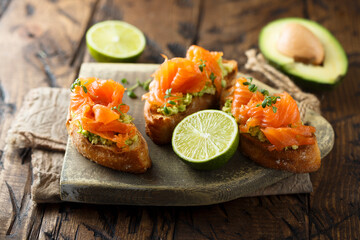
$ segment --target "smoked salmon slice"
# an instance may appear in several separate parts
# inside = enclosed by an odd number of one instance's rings
[[[214,85],[219,94],[221,90],[222,72],[219,62],[222,56],[222,52],[211,52],[201,47],[193,45],[188,50],[185,58],[177,58],[169,59],[164,55],[165,60],[152,76],[154,78],[149,87],[149,93],[143,95],[143,99],[145,99],[151,104],[159,106],[166,105],[168,100],[174,100],[176,103],[176,99],[188,93],[198,93],[207,85]],[[176,97],[170,98],[164,98],[168,89],[172,89],[171,94]]]
[[[187,93],[193,93],[201,91],[205,86],[206,78],[195,63],[187,59],[183,58],[174,58],[169,60],[165,56],[165,61],[153,75],[152,75],[154,79],[151,83],[149,87],[149,93],[145,94],[143,98],[147,99],[151,103],[160,106],[170,99],[165,99],[166,92],[168,89],[172,89],[172,94],[181,97]]]
[[[121,84],[111,80],[102,80],[95,78],[79,78],[73,88],[71,93],[70,110],[72,115],[72,119],[78,121],[82,129],[86,130],[103,138],[115,142],[118,148],[127,147],[125,141],[130,138],[134,137],[136,133],[136,129],[134,125],[130,123],[124,123],[119,121],[121,114],[126,114],[129,110],[129,106],[121,102],[125,89]]]
[[[240,78],[236,80],[233,91],[231,107],[231,113],[239,123],[239,128],[241,133],[249,133],[252,127],[259,127],[261,131],[272,145],[267,149],[271,151],[274,150],[280,151],[287,147],[306,145],[310,145],[315,143],[315,128],[310,126],[306,126],[301,123],[300,114],[296,101],[286,92],[270,96],[264,91],[251,91],[249,86],[250,84],[246,78]]]
[[[194,62],[199,66],[203,65],[204,69],[203,73],[207,76],[211,76],[213,73],[214,77],[215,75],[214,84],[219,94],[222,89],[221,84],[222,77],[222,71],[220,66],[219,63],[221,60],[223,53],[221,52],[212,52],[205,49],[199,46],[193,45],[188,49],[186,56],[186,58]]]

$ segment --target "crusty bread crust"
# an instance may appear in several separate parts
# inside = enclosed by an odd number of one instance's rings
[[[147,143],[139,131],[136,129],[138,137],[138,141],[129,146],[128,150],[121,149],[116,146],[94,145],[89,142],[82,134],[78,133],[79,128],[76,123],[72,123],[69,118],[66,124],[68,132],[73,144],[80,154],[89,159],[99,164],[116,170],[133,173],[142,173],[151,167],[151,160],[149,156]]]
[[[239,147],[241,152],[260,165],[265,167],[297,173],[304,173],[317,171],[320,167],[321,163],[320,152],[317,142],[312,145],[304,145],[295,150],[292,149],[279,151],[270,151],[266,148],[271,144],[261,142],[256,138],[249,135],[250,134],[242,133],[240,135],[240,142]]]
[[[205,94],[200,97],[193,97],[192,102],[189,104],[184,112],[176,114],[170,116],[166,116],[162,114],[157,112],[157,106],[151,105],[147,100],[145,103],[144,110],[145,126],[147,135],[152,139],[154,143],[161,145],[170,143],[174,129],[179,122],[187,116],[199,111],[212,108],[217,108],[219,96],[215,95]],[[232,64],[234,70],[225,77],[226,82],[231,82],[232,79],[236,78],[237,72],[237,62],[233,60],[223,60],[224,63]]]

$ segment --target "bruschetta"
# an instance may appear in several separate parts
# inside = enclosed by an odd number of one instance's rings
[[[240,138],[240,142],[239,147],[241,152],[257,163],[265,167],[299,173],[313,172],[319,169],[321,162],[320,152],[315,135],[315,127],[303,125],[296,101],[286,92],[274,95],[270,95],[268,91],[264,89],[257,89],[256,85],[252,83],[252,78],[247,79],[242,77],[234,81],[228,89],[224,89],[221,98],[223,106],[222,110],[233,116],[239,124]]]
[[[95,78],[79,78],[73,84],[71,88],[71,98],[68,116],[66,126],[72,143],[81,155],[101,165],[117,170],[134,173],[144,173],[151,165],[151,161],[149,156],[147,144],[143,137],[132,122],[133,118],[127,114],[129,106],[123,103],[122,99],[125,89],[121,84],[111,80],[102,80]]]
[[[149,87],[149,92],[143,96],[143,100],[145,100],[144,113],[146,132],[149,137],[157,144],[165,144],[170,143],[173,131],[175,127],[182,119],[191,114],[201,110],[218,107],[220,94],[222,89],[227,82],[236,77],[237,71],[237,62],[233,60],[228,61],[222,59],[222,52],[211,52],[198,46],[193,45],[188,50],[185,58],[179,58],[167,59],[165,56],[165,61],[152,76],[153,79]]]

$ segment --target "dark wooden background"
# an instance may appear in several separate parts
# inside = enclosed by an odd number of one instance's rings
[[[337,1],[317,0],[288,1],[278,0],[221,0],[174,0],[170,1],[152,0],[133,1],[129,0],[0,0],[0,150],[0,238],[10,239],[224,239],[360,239],[360,108],[360,2],[356,0]],[[228,59],[239,60],[241,70],[245,61],[244,51],[257,45],[259,31],[267,22],[283,17],[304,17],[321,23],[333,33],[343,46],[349,58],[349,68],[347,76],[335,90],[316,94],[321,100],[322,113],[331,123],[335,131],[336,139],[334,149],[323,161],[321,169],[311,175],[314,191],[310,194],[244,198],[217,205],[197,207],[146,207],[124,206],[100,206],[70,203],[33,205],[30,197],[31,167],[29,151],[13,154],[9,160],[4,161],[5,137],[18,108],[29,89],[41,86],[68,87],[76,77],[82,62],[92,60],[87,53],[84,38],[87,29],[96,22],[108,19],[121,19],[137,26],[147,35],[147,47],[139,62],[160,63],[162,59],[159,54],[164,53],[170,57],[183,55],[190,44],[197,44],[212,50],[221,50]]]

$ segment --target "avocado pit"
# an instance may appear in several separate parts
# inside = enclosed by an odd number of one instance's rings
[[[322,64],[324,59],[325,53],[323,46],[318,38],[307,28],[300,24],[296,23],[289,23],[285,25],[280,34],[277,43],[277,50],[281,53],[287,56],[293,58],[297,62],[302,62],[307,64],[320,65]]]

